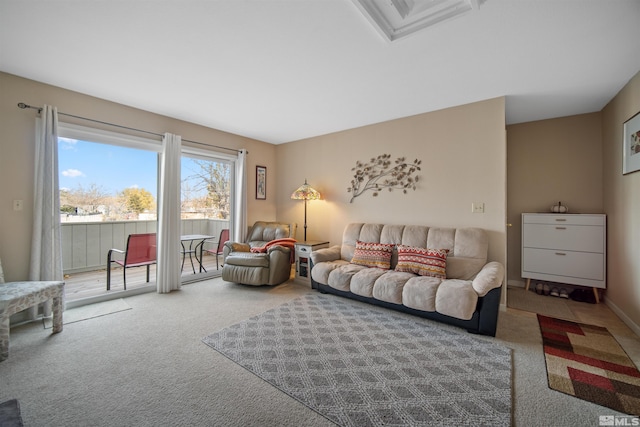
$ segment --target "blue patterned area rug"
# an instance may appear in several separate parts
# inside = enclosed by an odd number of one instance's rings
[[[335,296],[312,293],[205,337],[204,343],[340,426],[418,426],[422,425],[509,426],[511,422],[511,350],[499,344],[471,335],[463,330],[423,319],[401,315],[390,310]]]

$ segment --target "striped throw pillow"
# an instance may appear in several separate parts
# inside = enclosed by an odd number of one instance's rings
[[[398,245],[398,260],[395,271],[402,272],[408,272],[424,276],[430,276],[444,279],[446,276],[446,261],[449,249],[431,249],[414,247],[403,245]]]
[[[373,243],[357,241],[355,250],[352,258],[351,263],[368,267],[374,267],[384,269],[390,269],[390,266],[392,251],[395,245],[391,244]]]

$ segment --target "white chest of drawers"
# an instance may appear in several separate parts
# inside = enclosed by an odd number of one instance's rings
[[[526,287],[528,290],[531,279],[536,279],[592,287],[597,298],[597,289],[606,289],[606,216],[601,214],[544,214],[522,213],[522,267],[521,276],[527,279]]]

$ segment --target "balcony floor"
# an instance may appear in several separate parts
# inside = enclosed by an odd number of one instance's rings
[[[123,293],[123,269],[112,267],[111,276],[111,291],[106,291],[106,269],[77,273],[65,274],[65,298],[67,303],[89,298],[100,297],[114,294]],[[208,273],[198,273],[198,264],[194,258],[194,265],[197,274],[194,274],[188,257],[186,258],[182,274],[183,283],[187,281],[209,278],[221,274],[221,264],[220,270],[216,270],[216,260],[214,255],[203,255],[203,265]],[[140,267],[128,268],[126,272],[127,280],[127,291],[139,289],[155,284],[156,276],[156,265],[151,265],[150,270],[150,282],[146,284],[146,267]],[[218,261],[222,264],[222,255]]]

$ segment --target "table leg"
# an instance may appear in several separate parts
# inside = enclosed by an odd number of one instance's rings
[[[595,298],[596,303],[600,303],[599,296],[599,294],[597,288],[594,287],[593,290]]]
[[[183,271],[184,267],[184,266],[186,251],[185,247],[183,242],[181,240],[182,252],[182,260],[181,271]]]
[[[52,309],[53,313],[53,322],[52,333],[60,333],[63,329],[63,297],[54,297],[52,306],[53,305]]]
[[[530,286],[531,280],[531,278],[527,278],[526,283],[525,290],[528,291]]]
[[[0,320],[0,361],[7,360],[9,353],[9,338],[10,320],[10,316],[2,312]]]
[[[193,252],[194,254],[193,244],[193,240],[191,240],[189,246],[189,256],[192,269],[194,275],[196,273],[193,261],[192,254]]]
[[[197,246],[196,244],[195,253],[196,259],[199,264],[199,272],[207,272],[205,267],[203,265],[203,247],[205,242],[204,238]],[[198,245],[199,247],[200,256],[198,259]]]

